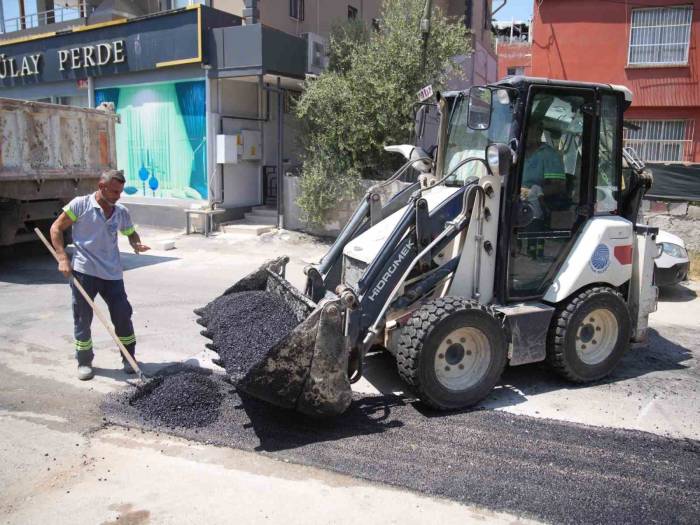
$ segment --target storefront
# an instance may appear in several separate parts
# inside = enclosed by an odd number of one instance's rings
[[[89,106],[111,101],[122,120],[117,127],[117,146],[118,164],[127,177],[125,194],[162,199],[185,199],[208,200],[206,106],[204,59],[208,50],[206,36],[213,27],[241,25],[240,17],[194,5],[194,7],[136,19],[114,21],[81,27],[55,34],[46,34],[6,43],[0,47],[0,96]]]
[[[112,102],[122,121],[117,127],[117,159],[127,178],[125,202],[137,207],[152,204],[160,214],[169,205],[176,220],[152,219],[142,214],[142,223],[180,226],[185,219],[181,209],[196,203],[222,206],[231,211],[223,218],[232,219],[266,200],[266,174],[283,172],[293,161],[295,144],[292,117],[283,113],[290,91],[300,91],[307,67],[307,40],[256,24],[242,25],[241,17],[199,5],[129,20],[117,20],[7,41],[0,45],[0,96],[86,106]],[[256,154],[235,163],[217,163],[217,135],[236,135],[245,132],[260,142]]]

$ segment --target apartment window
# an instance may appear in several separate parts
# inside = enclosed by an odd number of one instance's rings
[[[358,13],[358,9],[350,5],[349,4],[347,9],[348,19],[353,20],[357,19]]]
[[[628,122],[636,129],[626,127],[624,133],[625,145],[633,147],[640,157],[645,161],[681,162],[689,159],[692,145],[692,134],[694,127],[694,122],[690,120],[632,120]]]
[[[524,75],[524,67],[522,66],[518,66],[514,67],[511,67],[507,68],[507,75],[509,76]]]
[[[289,0],[289,16],[299,21],[303,21],[305,14],[305,9],[304,0]]]
[[[629,65],[687,64],[692,15],[693,10],[692,6],[632,9],[629,52],[628,61]]]

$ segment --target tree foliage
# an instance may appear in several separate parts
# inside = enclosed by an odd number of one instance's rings
[[[437,8],[433,9],[430,36],[427,47],[425,69],[421,67],[422,40],[419,28],[425,0],[384,0],[379,21],[379,30],[369,32],[355,22],[335,26],[330,37],[329,69],[317,78],[309,81],[296,107],[296,114],[302,125],[302,139],[305,155],[299,203],[309,222],[320,224],[326,212],[342,197],[357,191],[359,177],[379,177],[396,164],[395,154],[390,155],[383,151],[383,145],[406,143],[413,125],[412,108],[418,91],[428,83],[440,89],[454,65],[453,57],[469,52],[466,27],[459,20],[447,17]]]

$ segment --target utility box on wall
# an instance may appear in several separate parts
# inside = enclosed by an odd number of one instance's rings
[[[216,147],[216,153],[217,163],[222,164],[235,164],[242,161],[253,161],[261,159],[261,132],[257,130],[242,130],[230,135],[217,134]]]

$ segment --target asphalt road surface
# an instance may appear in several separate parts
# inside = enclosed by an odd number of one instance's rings
[[[462,525],[469,523],[578,522],[698,522],[698,441],[700,437],[700,303],[698,283],[689,283],[661,296],[659,310],[651,316],[649,345],[630,350],[610,378],[592,384],[572,386],[537,364],[510,368],[478,411],[447,415],[426,412],[398,394],[405,388],[390,357],[369,356],[365,378],[352,386],[358,396],[351,412],[331,424],[317,424],[236,396],[231,385],[224,385],[221,409],[211,414],[213,423],[185,431],[138,423],[139,414],[120,409],[109,413],[111,420],[128,426],[104,424],[102,406],[106,394],[131,389],[110,335],[93,322],[96,376],[91,382],[77,381],[75,367],[69,288],[40,244],[35,252],[0,260],[0,461],[0,524],[53,523],[60,525],[76,523],[258,523],[364,525],[379,523]],[[251,240],[229,235],[176,237],[177,250],[158,251],[158,238],[169,239],[170,233],[143,230],[142,238],[156,248],[146,254],[134,256],[121,238],[127,290],[133,306],[138,360],[149,375],[175,362],[210,367],[215,354],[207,350],[193,311],[275,255],[289,254],[288,278],[296,287],[304,287],[303,267],[326,253],[327,245],[288,232]]]
[[[693,440],[678,440],[637,431],[601,428],[486,410],[479,410],[448,414],[426,410],[420,403],[394,396],[357,396],[348,412],[332,420],[318,421],[236,394],[232,385],[219,375],[210,375],[224,397],[217,420],[210,425],[193,428],[160,426],[128,403],[133,392],[111,394],[104,406],[109,422],[171,433],[179,436],[208,443],[267,453],[278,458],[468,503],[557,523],[697,523],[700,516],[700,443]],[[171,376],[171,387],[178,376]]]

